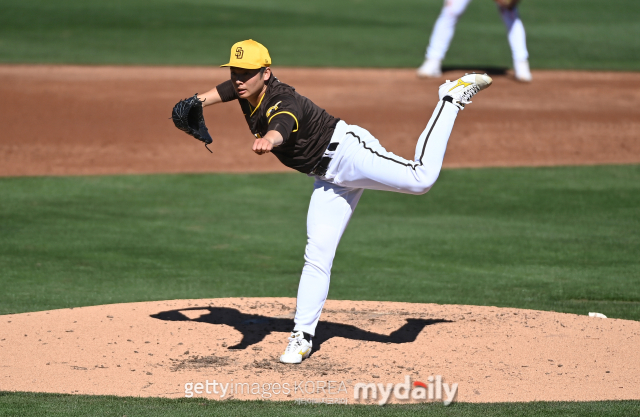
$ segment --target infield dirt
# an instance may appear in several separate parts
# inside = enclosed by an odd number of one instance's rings
[[[228,103],[205,109],[205,116],[214,140],[212,155],[199,142],[176,129],[169,118],[174,104],[182,98],[206,91],[228,78],[228,70],[214,68],[36,66],[0,65],[0,176],[29,175],[67,175],[174,172],[249,172],[288,171],[273,155],[257,156],[250,151],[253,139],[237,103]],[[445,157],[445,167],[517,166],[628,163],[640,163],[640,73],[622,73],[536,71],[532,84],[521,84],[506,76],[495,76],[493,86],[477,96],[472,104],[459,115]],[[370,130],[389,151],[412,159],[417,138],[424,128],[437,102],[437,88],[445,78],[458,78],[464,72],[449,72],[440,80],[418,80],[413,70],[275,68],[273,73],[335,116]]]

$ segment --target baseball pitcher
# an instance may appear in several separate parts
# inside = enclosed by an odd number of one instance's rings
[[[373,135],[361,127],[349,124],[331,115],[307,98],[297,93],[294,88],[278,80],[272,72],[269,52],[264,46],[252,39],[233,44],[229,63],[221,66],[230,68],[230,79],[207,92],[179,102],[174,109],[172,117],[177,127],[207,144],[212,142],[202,118],[202,107],[237,100],[255,140],[252,149],[258,155],[273,153],[284,165],[316,178],[308,212],[307,229],[308,239],[298,291],[294,327],[280,361],[284,363],[299,363],[311,354],[312,340],[328,293],[332,264],[339,241],[365,189],[390,191],[419,195],[426,193],[434,184],[440,172],[448,140],[458,113],[468,104],[473,96],[490,85],[493,79],[486,75],[470,74],[452,82],[448,81],[439,87],[439,100],[425,129],[417,140],[414,159],[408,160],[387,151]]]

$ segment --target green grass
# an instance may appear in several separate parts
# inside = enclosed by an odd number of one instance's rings
[[[611,317],[640,320],[640,166],[618,166],[445,170],[433,190],[422,197],[366,190],[337,252],[329,297],[335,299],[382,300],[506,306],[586,314],[593,310]],[[296,296],[306,237],[306,213],[313,180],[299,174],[219,175],[88,176],[84,177],[0,178],[0,314],[133,301],[238,296]]]
[[[252,38],[265,43],[270,50],[275,65],[306,66],[413,67],[420,64],[433,25],[442,5],[442,0],[325,0],[321,2],[282,0],[106,0],[0,0],[0,62],[13,63],[146,64],[218,65],[227,61],[231,44],[239,40]],[[579,69],[640,70],[640,2],[633,0],[526,0],[520,6],[527,33],[532,66],[536,68],[574,68]],[[491,0],[477,0],[472,2],[459,24],[450,52],[444,64],[452,66],[507,67],[512,64],[503,24]]]
[[[213,401],[197,399],[122,398],[107,396],[76,396],[57,394],[11,393],[0,393],[0,416],[82,416],[93,415],[121,417],[125,415],[129,417],[140,416],[210,416],[214,415],[253,416],[392,416],[426,415],[435,417],[446,416],[492,417],[505,416],[573,416],[578,417],[601,416],[623,416],[628,417],[640,415],[640,401],[570,402],[544,402],[481,404],[455,403],[448,407],[437,404],[372,406],[354,405],[298,405],[291,402],[231,401]]]

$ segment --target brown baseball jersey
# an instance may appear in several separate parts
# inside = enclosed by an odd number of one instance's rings
[[[256,138],[264,137],[269,130],[276,130],[283,136],[283,143],[273,148],[272,152],[284,165],[304,173],[310,173],[320,160],[331,139],[335,127],[339,120],[331,115],[307,98],[297,93],[293,87],[279,81],[272,73],[270,78],[267,82],[267,89],[257,106],[253,107],[246,99],[239,98],[231,80],[226,81],[216,87],[223,102],[238,100],[249,127]]]

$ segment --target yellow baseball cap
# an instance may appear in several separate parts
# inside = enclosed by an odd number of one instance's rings
[[[271,64],[271,59],[268,51],[262,44],[250,39],[244,41],[238,42],[233,45],[231,49],[230,62],[224,65],[220,67],[236,67],[248,69],[256,69],[272,65]]]

